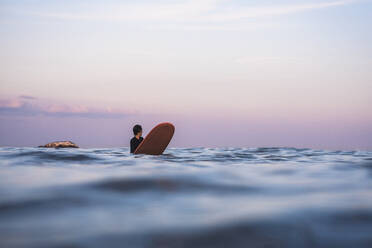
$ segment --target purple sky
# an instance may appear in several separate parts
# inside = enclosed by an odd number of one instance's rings
[[[24,0],[16,1],[4,0],[0,5],[0,146],[35,146],[58,140],[71,140],[84,147],[107,147],[128,146],[132,125],[142,123],[146,133],[159,122],[168,121],[175,123],[176,132],[170,146],[185,147],[195,146],[228,147],[288,146],[333,149],[357,149],[372,150],[372,33],[370,28],[372,0],[315,0],[241,1],[235,0],[225,1],[213,0],[141,1],[137,2],[110,0],[104,2],[92,0],[89,5],[79,0],[48,1]]]
[[[0,113],[0,124],[1,146],[35,146],[58,140],[71,140],[83,147],[120,147],[127,146],[131,135],[131,127],[138,122],[144,126],[144,134],[148,133],[153,126],[162,121],[170,121],[176,125],[176,133],[171,143],[172,147],[191,147],[195,146],[216,147],[250,147],[273,146],[308,147],[330,149],[358,149],[371,150],[372,129],[371,120],[350,114],[348,118],[334,115],[324,119],[316,114],[306,117],[302,115],[294,115],[289,118],[284,114],[263,115],[250,117],[243,114],[239,116],[218,114],[209,115],[197,114],[193,115],[185,114],[147,114],[118,112],[112,112],[105,110],[82,108],[75,109],[66,105],[60,106],[35,99],[29,96],[21,96],[15,99],[1,102]]]

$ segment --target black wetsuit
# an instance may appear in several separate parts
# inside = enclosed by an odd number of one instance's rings
[[[141,137],[138,139],[135,137],[133,137],[130,142],[130,153],[134,153],[134,152],[138,146],[143,140],[143,137]]]

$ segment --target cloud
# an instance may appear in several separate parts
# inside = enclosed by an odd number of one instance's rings
[[[160,21],[165,20],[185,20],[185,18],[198,17],[216,8],[219,1],[215,0],[189,0],[189,1],[166,3],[156,3],[151,2],[147,3],[138,3],[134,2],[125,4],[121,3],[117,4],[107,3],[101,6],[96,6],[96,8],[91,8],[87,11],[76,10],[52,12],[53,11],[43,12],[34,11],[29,13],[39,16],[68,20],[77,20],[98,21],[107,20],[105,21],[142,20]]]
[[[244,19],[253,18],[261,18],[292,14],[307,11],[345,5],[355,2],[355,0],[345,0],[341,1],[335,1],[316,3],[303,4],[287,5],[277,5],[261,7],[254,7],[238,9],[235,9],[227,12],[214,14],[209,16],[209,19],[215,21],[228,21]]]
[[[236,59],[235,62],[239,64],[255,65],[259,65],[276,64],[276,65],[281,64],[287,64],[292,63],[290,64],[297,63],[301,63],[304,61],[300,58],[294,57],[279,57],[269,56],[271,57],[265,56],[262,56],[258,57],[241,57]]]
[[[36,100],[37,98],[32,96],[24,95],[20,95],[19,98],[21,99],[32,100]]]
[[[102,109],[95,109],[79,105],[80,106],[61,105],[63,104],[50,103],[50,101],[39,101],[35,102],[37,98],[30,96],[21,96],[17,98],[0,99],[0,116],[44,116],[64,118],[72,117],[87,118],[111,119],[124,118],[131,114],[123,111],[114,111],[110,108]]]
[[[29,9],[22,13],[43,18],[67,21],[83,21],[90,22],[103,21],[123,23],[127,25],[135,25],[136,29],[140,28],[148,30],[178,30],[201,31],[205,30],[220,31],[236,31],[268,28],[277,26],[277,22],[270,21],[270,17],[276,17],[308,11],[323,9],[351,4],[362,0],[345,0],[309,1],[305,3],[279,4],[264,5],[259,0],[257,4],[243,4],[238,1],[222,0],[183,0],[181,1],[153,2],[154,1],[142,2],[135,1],[123,2],[107,2],[103,4],[91,3],[88,7],[77,0],[75,4],[65,5],[60,8],[46,4],[42,8],[34,9]]]
[[[234,4],[234,1],[202,0],[187,1],[172,3],[142,3],[110,4],[108,3],[104,5],[84,11],[74,9],[74,10],[40,12],[36,11],[29,13],[41,17],[68,20],[103,21],[136,21],[145,22],[149,21],[154,22],[171,21],[191,23],[220,22],[233,21],[245,19],[252,19],[292,14],[300,12],[346,5],[355,2],[359,0],[337,0],[322,2],[312,2],[304,4],[282,4],[259,6],[244,7],[238,4]]]

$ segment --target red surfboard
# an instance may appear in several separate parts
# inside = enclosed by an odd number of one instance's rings
[[[162,154],[168,145],[172,138],[174,133],[175,129],[174,125],[168,122],[164,122],[166,123],[161,123],[154,127],[150,132],[140,144],[134,152],[134,154],[160,155]]]

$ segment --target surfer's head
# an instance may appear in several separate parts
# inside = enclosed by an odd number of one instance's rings
[[[140,137],[142,134],[142,129],[141,125],[138,125],[138,124],[133,127],[133,132],[135,136],[139,135]]]

